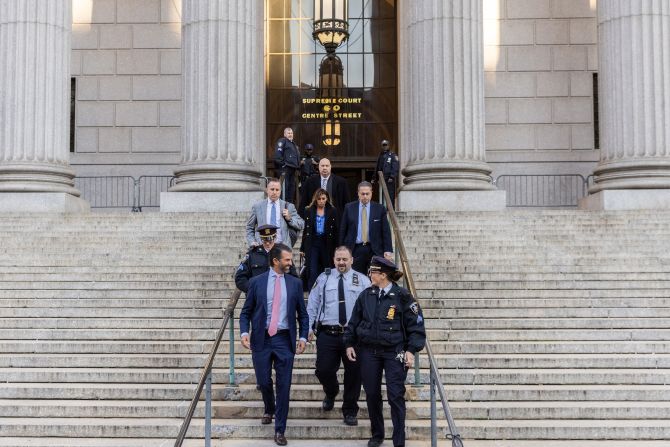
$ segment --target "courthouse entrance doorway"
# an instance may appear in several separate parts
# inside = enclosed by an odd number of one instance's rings
[[[401,153],[398,146],[397,40],[396,0],[347,0],[349,39],[336,50],[336,61],[326,58],[326,50],[312,38],[315,0],[266,0],[265,42],[266,64],[266,137],[267,173],[274,173],[273,157],[276,143],[287,126],[293,128],[296,142],[302,151],[305,144],[314,144],[314,154],[331,159],[334,173],[347,179],[350,188],[351,198],[355,198],[355,187],[362,180],[371,180],[382,139],[392,140],[394,152]],[[338,84],[333,88],[332,80],[336,77]]]

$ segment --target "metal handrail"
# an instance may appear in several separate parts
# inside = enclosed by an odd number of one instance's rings
[[[440,377],[437,363],[427,336],[426,335],[425,348],[429,359],[431,382],[431,446],[437,447],[437,430],[436,415],[433,411],[436,405],[434,389],[436,386],[447,421],[450,433],[446,439],[451,439],[453,447],[463,447],[463,443],[450,411],[443,384]],[[409,265],[407,254],[401,234],[399,223],[386,185],[384,179],[382,171],[378,171],[379,182],[382,187],[384,198],[387,204],[388,215],[394,230],[396,237],[396,246],[399,252],[401,262],[407,286],[413,297],[418,301],[418,297],[412,274]]]
[[[179,433],[175,442],[174,447],[181,447],[189,427],[203,389],[207,385],[209,390],[211,386],[211,372],[213,364],[219,345],[226,330],[227,325],[230,319],[234,316],[234,312],[242,292],[237,288],[233,293],[225,310],[221,326],[211,349],[206,363],[202,370],[201,376],[188,410],[180,429]],[[206,431],[209,431],[209,425],[211,422],[211,406],[208,405],[206,420]]]

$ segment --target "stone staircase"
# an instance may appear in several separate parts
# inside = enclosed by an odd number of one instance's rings
[[[457,423],[468,447],[501,446],[542,447],[621,447],[625,446],[668,447],[670,428],[670,212],[596,213],[573,211],[510,211],[502,213],[401,214],[404,236],[431,339]],[[32,216],[2,215],[0,224],[0,446],[86,446],[143,447],[172,445],[222,316],[222,307],[233,288],[232,275],[243,252],[244,214],[100,214],[69,216],[44,214]],[[250,355],[236,343],[236,386],[228,384],[229,344],[225,339],[214,366],[214,446],[271,446],[272,427],[259,425],[262,406],[255,384]],[[313,374],[314,354],[313,346],[296,360],[288,431],[289,446],[364,446],[370,433],[363,400],[359,427],[344,427],[337,412],[323,413],[320,408],[322,393]],[[408,386],[408,447],[427,446],[430,431],[428,388]],[[185,446],[203,446],[204,410],[200,404]],[[422,355],[421,381],[427,382],[427,361]]]

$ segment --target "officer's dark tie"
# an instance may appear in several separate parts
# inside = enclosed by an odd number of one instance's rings
[[[380,300],[384,298],[385,294],[385,290],[384,289],[380,289],[379,296],[379,298]]]
[[[343,326],[347,324],[346,309],[346,304],[345,300],[344,287],[343,274],[339,274],[338,288],[339,310],[339,324]]]

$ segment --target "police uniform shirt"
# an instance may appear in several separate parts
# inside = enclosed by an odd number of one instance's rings
[[[317,317],[325,325],[339,325],[339,302],[338,289],[340,272],[333,268],[329,276],[322,272],[317,279],[310,293],[308,301],[308,311],[310,322],[310,328],[312,328]],[[345,302],[347,321],[351,318],[352,311],[357,299],[361,292],[370,287],[371,283],[368,277],[350,268],[348,272],[344,273],[344,282]],[[325,282],[326,304],[322,314],[324,286]]]

